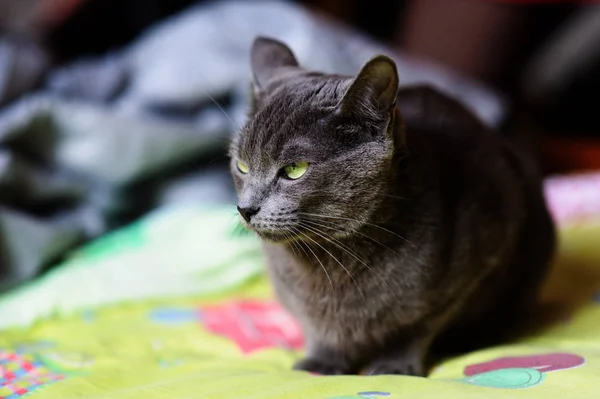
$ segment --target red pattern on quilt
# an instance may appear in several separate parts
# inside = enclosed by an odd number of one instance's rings
[[[304,342],[302,332],[296,320],[274,301],[262,301],[247,300],[230,302],[220,305],[202,307],[202,319],[204,327],[211,332],[228,338],[234,341],[243,353],[247,354],[261,349],[276,348],[292,350],[299,350],[303,348]]]

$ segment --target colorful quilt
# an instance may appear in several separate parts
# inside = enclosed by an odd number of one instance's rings
[[[302,354],[303,337],[295,321],[276,303],[262,270],[263,260],[256,238],[236,228],[235,210],[226,207],[205,209],[179,208],[162,211],[84,247],[48,275],[0,299],[0,399],[17,399],[27,395],[33,399],[108,398],[302,399],[429,398],[599,398],[600,381],[600,174],[552,178],[546,182],[548,200],[560,228],[560,256],[543,295],[544,305],[539,316],[545,323],[538,333],[505,346],[491,348],[444,361],[435,368],[429,378],[394,376],[353,376],[327,377],[289,370],[294,360]]]

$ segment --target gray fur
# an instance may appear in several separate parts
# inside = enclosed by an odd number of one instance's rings
[[[426,363],[434,347],[486,341],[494,331],[506,330],[518,315],[535,303],[536,294],[554,252],[555,230],[546,207],[536,169],[526,154],[498,135],[486,130],[462,105],[428,87],[399,88],[394,62],[382,55],[368,62],[357,77],[329,75],[301,69],[285,44],[262,37],[254,42],[252,63],[255,80],[255,97],[249,121],[232,143],[230,152],[240,208],[259,210],[245,225],[263,238],[271,278],[280,301],[299,319],[307,340],[307,355],[295,368],[328,374],[364,373],[427,375]],[[285,165],[301,161],[310,162],[306,174],[297,180],[286,179],[281,171]],[[249,166],[249,174],[242,174],[236,166],[237,159]]]

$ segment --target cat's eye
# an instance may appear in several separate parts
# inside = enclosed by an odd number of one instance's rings
[[[299,179],[301,177],[305,174],[308,168],[309,164],[306,162],[298,162],[286,166],[282,169],[286,177],[293,180]]]
[[[237,163],[237,167],[240,172],[244,174],[247,174],[249,171],[249,167],[245,164],[242,162],[238,160]]]

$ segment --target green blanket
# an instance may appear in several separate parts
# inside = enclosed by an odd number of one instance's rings
[[[295,321],[274,301],[271,289],[262,272],[263,260],[257,239],[238,229],[234,208],[193,209],[187,208],[163,211],[105,237],[73,254],[67,262],[37,281],[0,299],[0,398],[16,399],[28,394],[31,398],[165,398],[272,399],[450,398],[559,397],[596,398],[600,389],[600,298],[590,294],[600,289],[600,250],[597,246],[600,223],[564,227],[561,231],[562,258],[569,268],[557,267],[544,295],[547,305],[560,304],[550,313],[558,315],[567,308],[573,311],[539,335],[502,347],[496,347],[448,360],[433,370],[430,378],[395,376],[366,377],[362,376],[325,377],[291,371],[290,366],[302,353],[303,337]],[[565,296],[578,303],[565,303]]]

